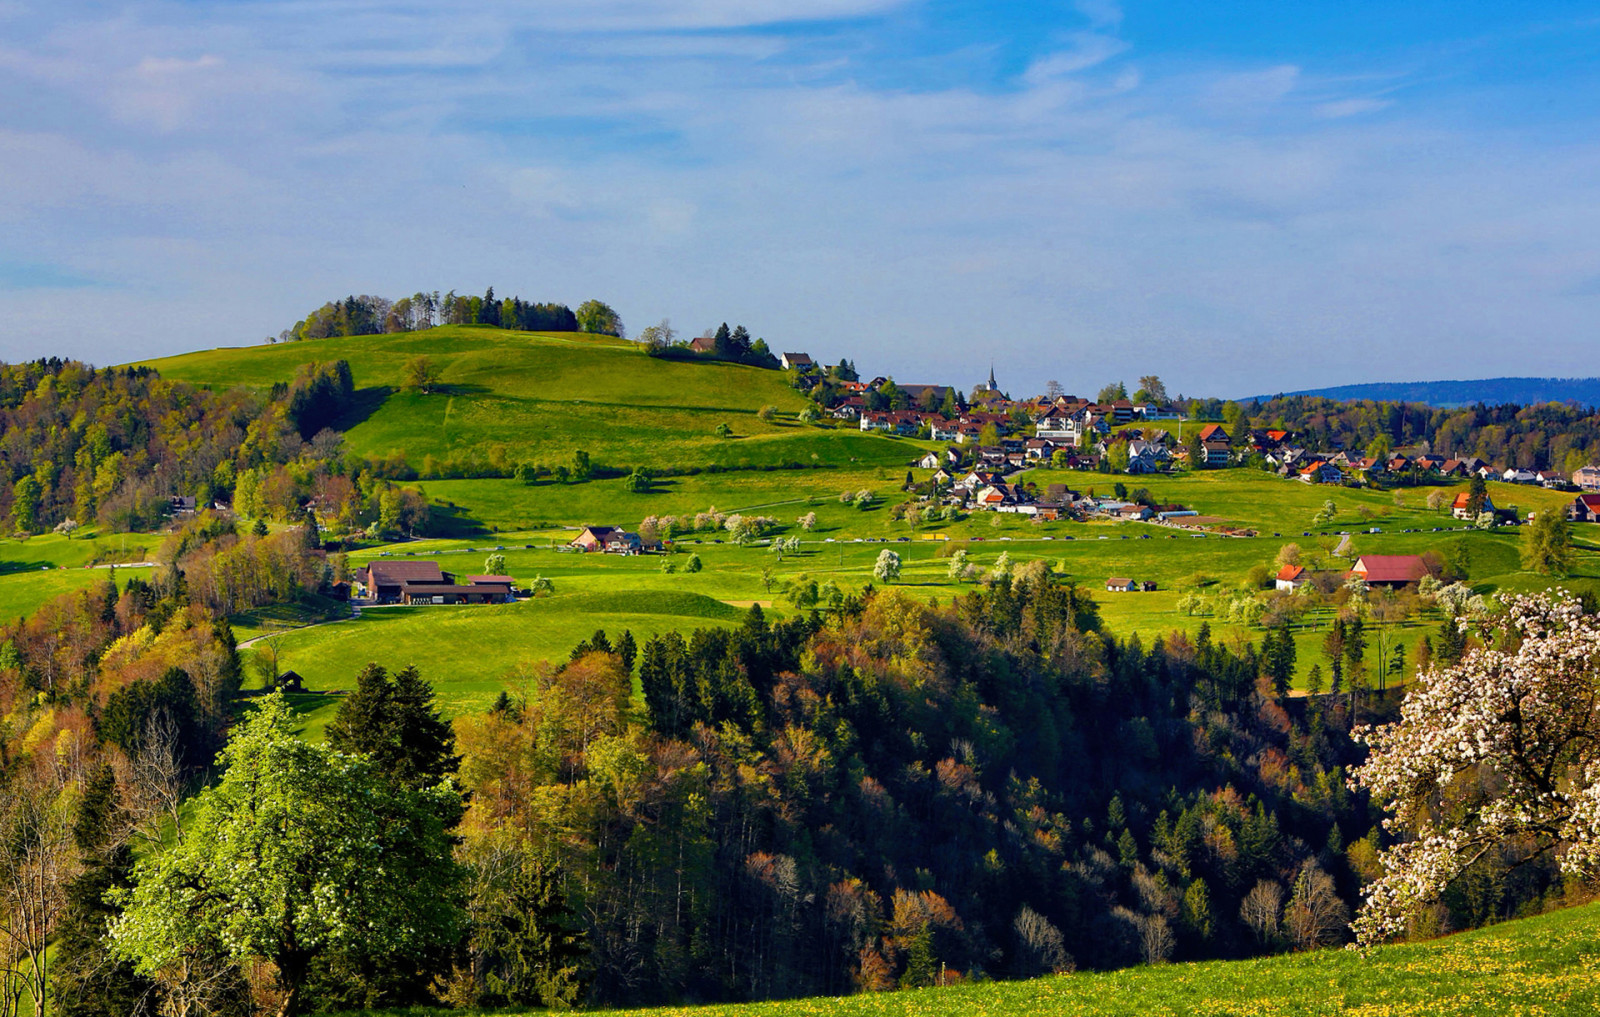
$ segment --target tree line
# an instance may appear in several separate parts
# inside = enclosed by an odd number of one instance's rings
[[[602,301],[587,300],[574,311],[562,303],[524,301],[519,297],[497,298],[491,286],[482,296],[422,291],[397,299],[369,295],[351,296],[326,303],[268,342],[292,342],[325,338],[415,332],[441,325],[484,325],[521,331],[586,332],[624,336],[623,323],[615,311]]]
[[[1221,420],[1235,439],[1254,429],[1281,429],[1293,431],[1297,440],[1313,450],[1418,448],[1449,458],[1477,457],[1496,466],[1534,470],[1551,469],[1570,473],[1583,466],[1600,461],[1600,410],[1559,403],[1433,408],[1422,404],[1365,400],[1339,401],[1317,396],[1281,396],[1262,402],[1239,403],[1195,399],[1188,403],[1188,413],[1196,419]]]

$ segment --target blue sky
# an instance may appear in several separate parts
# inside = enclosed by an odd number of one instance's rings
[[[440,4],[418,0],[0,1],[0,358],[69,353],[102,364],[196,348],[257,342],[331,297],[456,288],[570,302],[605,298],[634,330],[665,317],[688,335],[727,319],[772,343],[911,381],[976,381],[995,358],[1002,385],[1019,393],[1054,377],[1075,392],[1154,371],[1178,392],[1231,395],[1369,380],[1596,373],[1600,282],[1600,8],[1572,3],[971,3],[954,0],[609,0]]]

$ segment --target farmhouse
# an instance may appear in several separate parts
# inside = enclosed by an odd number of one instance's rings
[[[1457,519],[1471,521],[1476,518],[1476,514],[1471,511],[1471,495],[1467,492],[1458,492],[1452,504],[1452,516]],[[1477,513],[1487,512],[1492,513],[1496,510],[1490,497],[1486,494],[1483,498]]]
[[[780,355],[780,365],[785,370],[793,369],[808,370],[815,366],[811,357],[804,353],[791,353],[785,352]]]
[[[436,561],[375,561],[356,573],[357,582],[363,587],[368,598],[379,604],[402,603],[404,589],[409,584],[436,584],[441,585],[453,583],[453,576],[442,571]]]
[[[1309,579],[1309,572],[1305,567],[1297,565],[1285,565],[1275,577],[1275,589],[1279,591],[1292,592],[1304,585]]]
[[[1586,493],[1578,496],[1569,506],[1568,516],[1571,520],[1581,522],[1600,522],[1600,493],[1592,494]]]
[[[588,526],[584,528],[578,537],[571,541],[568,546],[581,551],[626,554],[637,554],[643,551],[643,543],[638,534],[625,531],[617,527]]]
[[[1429,573],[1428,567],[1420,556],[1410,555],[1369,555],[1358,558],[1351,571],[1352,575],[1358,576],[1370,586],[1380,586],[1398,589],[1416,583]]]
[[[1106,585],[1107,592],[1138,592],[1140,585],[1136,580],[1124,577],[1114,577],[1107,580]]]

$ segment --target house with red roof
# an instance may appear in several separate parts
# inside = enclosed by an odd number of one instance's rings
[[[1569,507],[1568,514],[1569,519],[1579,522],[1600,522],[1600,493],[1585,493],[1576,497]]]
[[[1469,521],[1474,521],[1477,515],[1470,511],[1470,492],[1458,492],[1452,504],[1452,516],[1457,519]],[[1478,512],[1494,512],[1495,508],[1489,495],[1485,494]]]
[[[1310,573],[1304,566],[1296,565],[1285,565],[1275,577],[1275,589],[1279,591],[1292,592],[1305,584],[1309,579]]]

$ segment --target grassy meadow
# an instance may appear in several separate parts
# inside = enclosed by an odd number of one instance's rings
[[[423,333],[354,337],[214,350],[146,362],[165,376],[217,389],[239,386],[260,390],[291,379],[299,365],[311,359],[349,361],[356,384],[358,409],[340,424],[354,453],[375,458],[398,456],[421,468],[426,458],[499,464],[525,462],[566,463],[577,449],[587,451],[597,463],[609,466],[754,468],[794,462],[808,465],[897,464],[907,459],[902,442],[845,427],[802,425],[794,417],[807,403],[781,372],[714,362],[699,363],[649,358],[635,342],[578,333],[522,333],[477,326],[443,326]],[[406,361],[424,354],[440,368],[441,388],[428,396],[402,391]],[[758,412],[769,404],[780,412],[776,420],[762,421]],[[714,433],[725,422],[734,433],[726,439]]]
[[[1081,973],[1014,982],[993,982],[889,993],[747,1004],[609,1011],[615,1017],[970,1017],[1029,1014],[1038,1017],[1337,1017],[1474,1017],[1509,1014],[1525,1017],[1574,1017],[1600,1012],[1600,905],[1590,905],[1502,924],[1425,943],[1387,946],[1366,958],[1352,951],[1333,949],[1250,960],[1144,966],[1105,973]]]

